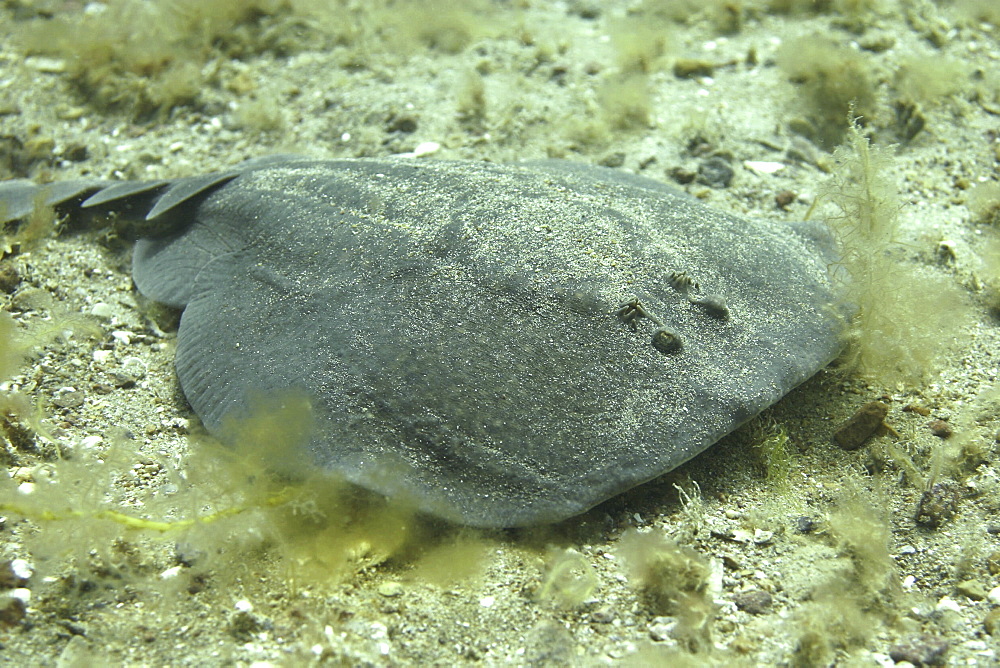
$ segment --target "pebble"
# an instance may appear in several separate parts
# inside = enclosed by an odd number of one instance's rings
[[[752,589],[735,595],[734,600],[737,608],[746,612],[757,615],[767,613],[772,607],[773,603],[773,599],[769,592],[759,589]]]
[[[987,596],[987,592],[982,584],[975,580],[970,579],[962,582],[956,585],[956,590],[961,594],[972,600],[977,601],[985,599]]]
[[[384,597],[390,598],[399,596],[404,592],[404,588],[401,583],[394,581],[387,581],[378,585],[377,590],[378,594]]]
[[[987,566],[991,575],[995,575],[1000,574],[1000,551],[994,551],[987,557]]]
[[[818,528],[819,524],[816,518],[805,516],[799,516],[796,520],[796,531],[804,534],[813,532]]]
[[[671,618],[657,617],[658,623],[652,624],[649,628],[649,635],[652,640],[658,642],[665,642],[672,638],[677,626],[677,622]]]
[[[28,562],[22,559],[7,560],[0,565],[0,588],[7,589],[19,588],[26,585],[31,575],[32,571]]]
[[[940,599],[935,606],[935,610],[939,612],[948,611],[960,613],[962,610],[961,606],[956,601],[946,596]]]
[[[948,648],[948,643],[939,638],[926,635],[894,646],[889,651],[890,658],[897,663],[906,661],[916,666],[941,665]]]
[[[698,59],[680,58],[675,61],[673,68],[673,75],[679,78],[697,79],[712,76],[714,71],[714,64],[709,61]]]
[[[782,190],[775,195],[775,203],[778,208],[785,210],[798,198],[795,192],[788,190]]]
[[[610,607],[603,607],[591,612],[590,618],[592,622],[600,624],[610,624],[614,619],[614,613]]]
[[[952,435],[953,431],[948,422],[936,418],[927,424],[933,435],[942,438],[947,438]]]
[[[985,618],[983,624],[985,629],[990,635],[995,636],[1000,635],[1000,608],[995,608],[988,613]]]
[[[133,387],[138,381],[146,377],[148,370],[146,364],[140,359],[136,357],[128,357],[123,359],[121,364],[118,368],[111,371],[109,373],[116,387],[123,388]]]
[[[114,315],[114,308],[110,305],[104,302],[100,302],[93,305],[90,310],[91,314],[100,318],[109,319]]]
[[[996,605],[1000,606],[1000,585],[990,590],[987,594],[986,598],[992,603]]]
[[[765,175],[773,174],[784,169],[785,165],[779,162],[765,161],[759,161],[745,160],[743,164],[745,168],[758,174]]]
[[[21,283],[21,278],[19,273],[14,265],[5,263],[0,266],[0,291],[11,295]]]
[[[888,414],[889,406],[881,401],[873,401],[865,404],[850,418],[839,427],[833,434],[833,439],[836,444],[846,451],[851,451],[859,449],[872,437],[884,428],[884,420]]]
[[[10,628],[19,624],[25,617],[27,613],[27,604],[30,599],[30,590],[19,588],[0,594],[0,628]]]
[[[72,388],[63,388],[63,390],[52,399],[52,403],[57,406],[63,408],[77,408],[83,405],[85,397],[83,392]]]
[[[697,178],[698,182],[713,188],[725,188],[729,186],[733,178],[734,174],[733,170],[728,161],[719,156],[713,156],[700,163],[698,167],[698,174]]]
[[[37,56],[31,56],[25,59],[24,64],[28,67],[40,72],[47,73],[63,73],[66,69],[66,61],[62,59],[56,58]]]

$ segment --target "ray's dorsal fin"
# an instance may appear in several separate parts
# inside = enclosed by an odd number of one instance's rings
[[[226,172],[186,178],[173,181],[166,191],[158,198],[155,204],[146,215],[145,220],[150,221],[167,213],[198,195],[228,182],[240,175],[239,171]]]
[[[95,193],[81,203],[80,208],[91,208],[99,206],[106,206],[141,195],[151,195],[171,182],[167,180],[157,180],[159,181],[139,182],[127,181],[113,184]]]
[[[39,203],[45,206],[60,206],[65,205],[77,199],[86,197],[106,186],[108,182],[100,180],[73,180],[41,185],[25,179],[16,179],[8,181],[0,182],[0,224],[23,219],[30,215]]]
[[[39,204],[64,208],[72,215],[73,211],[114,212],[138,221],[163,221],[191,200],[231,181],[244,171],[239,170],[171,180],[109,182],[104,180],[74,180],[45,184],[38,184],[26,179],[17,179],[0,182],[0,224],[23,219],[30,215]],[[153,230],[143,228],[135,231],[140,235],[153,234]]]

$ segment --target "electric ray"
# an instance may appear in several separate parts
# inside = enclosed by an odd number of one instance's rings
[[[134,250],[133,276],[140,293],[183,310],[177,335],[176,372],[184,394],[209,431],[218,433],[225,418],[247,414],[254,396],[277,397],[287,389],[308,393],[316,422],[308,447],[316,463],[380,494],[410,498],[422,511],[471,526],[512,527],[564,519],[682,464],[770,405],[836,357],[841,326],[828,273],[832,245],[820,226],[745,220],[712,209],[661,183],[609,169],[560,162],[514,165],[398,159],[314,160],[281,157],[242,164],[227,172],[169,181],[141,182],[73,181],[41,187],[23,180],[0,184],[0,219],[22,218],[41,200],[70,211],[109,210],[146,224]]]

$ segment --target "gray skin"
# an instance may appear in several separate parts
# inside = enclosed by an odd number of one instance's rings
[[[317,160],[281,157],[239,165],[230,172],[155,183],[71,182],[43,187],[22,180],[0,184],[0,205],[9,220],[23,216],[40,200],[69,211],[110,210],[144,223],[134,253],[133,276],[140,293],[182,310],[175,365],[184,394],[209,431],[227,439],[224,422],[251,414],[258,398],[280,403],[289,391],[308,398],[314,418],[306,458],[362,487],[413,502],[419,510],[459,523],[483,527],[511,527],[560,521],[682,464],[776,401],[837,356],[842,326],[828,276],[831,242],[817,226],[745,220],[716,211],[661,183],[609,169],[558,162],[518,165],[397,159]]]

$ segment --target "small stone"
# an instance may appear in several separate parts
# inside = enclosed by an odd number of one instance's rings
[[[617,168],[623,166],[625,161],[626,155],[624,152],[619,151],[606,154],[600,161],[601,166],[612,168]]]
[[[400,116],[394,115],[387,120],[386,131],[392,133],[410,134],[418,129],[418,124],[417,119],[409,115],[404,115]]]
[[[999,586],[992,589],[987,593],[987,597],[989,601],[995,605],[1000,605],[1000,586]]]
[[[779,191],[775,196],[775,202],[778,208],[785,210],[793,203],[797,200],[797,196],[793,191],[787,190]]]
[[[990,635],[995,636],[1000,635],[1000,608],[995,608],[986,615],[983,623],[985,629]]]
[[[958,258],[958,254],[955,242],[950,240],[942,240],[938,242],[936,250],[937,257],[940,263],[945,264],[952,264],[956,262]]]
[[[738,594],[734,597],[734,601],[738,609],[757,615],[766,613],[772,608],[773,602],[772,596],[766,591],[758,589],[753,589]]]
[[[389,598],[401,596],[405,589],[401,583],[394,581],[387,581],[380,584],[377,589],[378,592],[381,596]]]
[[[796,520],[796,531],[804,534],[813,532],[818,528],[818,523],[815,518],[807,516],[799,516]]]
[[[694,78],[711,77],[714,72],[714,64],[708,61],[698,59],[680,58],[675,61],[673,68],[673,73],[676,78]]]
[[[0,267],[0,291],[11,295],[21,283],[21,278],[16,268],[11,263],[3,263]]]
[[[262,630],[262,624],[252,613],[243,611],[235,613],[229,625],[229,634],[241,642],[247,642],[252,639],[253,635]]]
[[[59,407],[68,409],[77,408],[83,405],[85,398],[84,392],[77,390],[68,390],[58,394],[52,399],[52,403]]]
[[[873,436],[885,428],[884,420],[888,414],[889,406],[881,401],[873,401],[865,404],[833,433],[833,441],[844,450],[851,451],[859,449]]]
[[[977,601],[985,599],[987,595],[985,588],[981,583],[975,580],[967,580],[956,584],[956,590],[963,595],[972,600]]]
[[[413,151],[413,157],[421,157],[426,155],[430,155],[437,152],[440,148],[439,142],[427,141],[418,144]]]
[[[64,107],[57,110],[56,114],[59,119],[71,121],[81,119],[86,113],[86,108],[79,106],[71,106],[67,107]]]
[[[48,160],[52,155],[55,145],[55,141],[52,137],[44,136],[34,136],[25,141],[24,146],[25,151],[30,160],[37,161]]]
[[[863,36],[858,43],[862,49],[876,53],[882,53],[892,48],[896,43],[896,38],[893,34],[886,32],[873,32]]]
[[[15,560],[8,560],[0,563],[0,588],[5,589],[12,589],[26,586],[32,570],[25,560],[21,559]]]
[[[951,436],[953,432],[951,427],[945,420],[936,419],[927,424],[928,428],[931,430],[932,434],[940,438],[947,438]]]
[[[921,637],[892,647],[889,653],[892,660],[898,663],[906,661],[918,667],[927,666],[942,665],[948,648],[948,643],[942,639],[929,636],[921,636]]]
[[[148,371],[145,363],[137,357],[126,357],[117,369],[112,370],[109,374],[113,380],[116,387],[123,388],[128,388],[132,387],[140,380],[146,377]]]
[[[16,626],[25,618],[27,611],[27,605],[23,597],[16,594],[21,590],[14,590],[0,594],[0,628],[10,628]]]
[[[159,576],[161,580],[165,580],[172,579],[176,577],[182,572],[183,566],[177,565],[162,571]]]
[[[657,623],[652,624],[649,628],[650,638],[656,642],[663,642],[671,640],[673,634],[677,625],[676,620],[666,617],[657,617]]]
[[[595,623],[602,624],[611,624],[615,617],[610,607],[602,607],[592,612],[590,616],[590,620]]]
[[[945,612],[962,613],[962,607],[954,600],[944,595],[935,605],[935,611],[940,612]]]
[[[785,168],[785,164],[780,162],[770,161],[744,160],[743,166],[750,171],[760,175],[769,175],[781,171]],[[794,200],[794,194],[792,196]]]
[[[679,167],[668,170],[668,174],[677,184],[686,185],[692,183],[697,176],[697,174],[687,169]]]
[[[71,162],[81,162],[87,160],[89,153],[88,148],[85,144],[79,143],[71,143],[63,150],[62,157]]]
[[[112,306],[104,302],[100,302],[93,305],[90,310],[91,314],[100,318],[109,319],[114,315],[114,310]]]
[[[733,170],[728,161],[720,156],[712,156],[698,165],[698,182],[713,188],[725,188],[730,185],[734,175]]]
[[[66,61],[58,58],[37,56],[31,56],[24,59],[24,64],[28,67],[44,73],[61,73],[67,70]]]

